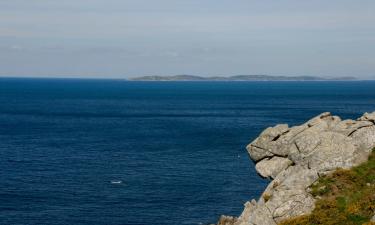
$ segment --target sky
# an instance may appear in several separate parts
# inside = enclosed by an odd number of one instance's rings
[[[125,78],[146,75],[167,75],[186,74],[207,76],[249,74],[290,75],[306,75],[330,77],[347,76],[355,76],[361,78],[375,78],[375,1],[369,0],[194,0],[0,0],[0,76],[13,77],[19,76],[36,77],[70,77]]]

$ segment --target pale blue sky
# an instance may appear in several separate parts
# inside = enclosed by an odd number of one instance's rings
[[[207,75],[262,74],[283,75],[354,76],[365,78],[375,78],[375,1],[370,0],[240,0],[43,0],[0,0],[0,76],[86,77],[123,78],[141,75],[163,75],[184,74]]]

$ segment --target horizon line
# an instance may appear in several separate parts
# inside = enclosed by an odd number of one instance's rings
[[[375,81],[375,78],[364,78],[352,77],[356,79],[348,80],[331,80],[324,77],[318,77],[320,78],[325,78],[321,80],[317,79],[318,80],[158,80],[131,80],[132,77],[127,78],[109,77],[81,77],[59,76],[48,77],[44,76],[1,76],[0,74],[0,79],[42,79],[61,80],[65,80],[63,79],[70,80],[116,80],[130,82],[279,82],[277,81],[284,82],[291,81],[291,82],[295,81],[302,82],[323,82],[321,81],[333,82],[337,81],[344,82],[367,81]],[[276,75],[267,75],[270,76],[278,76]],[[292,76],[295,77],[300,77],[298,76]],[[170,75],[173,76],[175,75]],[[211,77],[206,77],[209,78]]]

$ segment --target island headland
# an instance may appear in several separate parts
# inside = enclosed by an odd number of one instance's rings
[[[326,78],[314,76],[282,76],[260,75],[246,75],[224,76],[211,76],[207,77],[192,75],[182,75],[166,76],[155,75],[151,76],[144,76],[136,77],[128,79],[130,81],[347,81],[356,80],[356,77],[346,77]]]
[[[317,183],[318,179],[333,173],[338,169],[350,169],[367,161],[375,146],[375,112],[367,113],[355,120],[342,120],[337,116],[333,116],[330,112],[325,112],[298,126],[290,127],[286,124],[280,124],[266,129],[253,141],[246,147],[250,157],[256,164],[255,168],[260,176],[272,180],[259,199],[246,202],[242,214],[238,217],[222,216],[217,224],[222,225],[276,225],[288,219],[312,213],[319,196],[312,195],[312,186]],[[370,190],[375,190],[374,176],[372,174],[366,184]],[[375,210],[371,208],[375,200],[375,196],[369,197],[371,203],[368,210]],[[320,188],[327,188],[322,186]]]

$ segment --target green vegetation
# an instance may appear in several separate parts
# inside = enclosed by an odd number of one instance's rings
[[[375,147],[370,156],[368,161],[360,165],[349,170],[340,169],[329,175],[321,177],[311,188],[312,190],[312,194],[318,199],[316,203],[315,208],[311,214],[289,219],[281,222],[280,225],[317,225],[321,224],[328,225],[375,225],[375,222],[369,222],[375,211]]]
[[[271,195],[267,194],[265,194],[262,196],[265,202],[267,202],[271,197]]]

